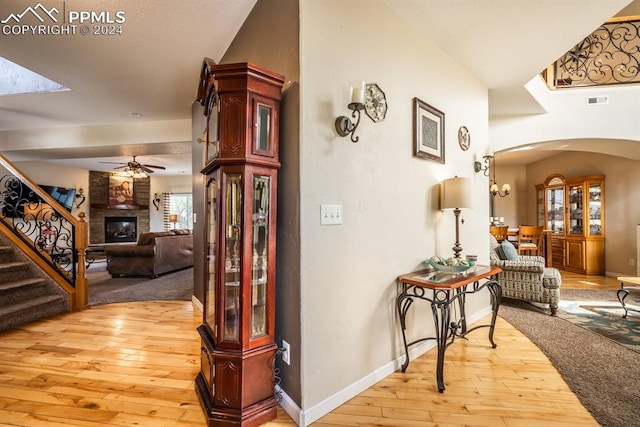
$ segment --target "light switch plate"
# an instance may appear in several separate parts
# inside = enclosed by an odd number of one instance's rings
[[[320,220],[321,225],[337,225],[342,224],[343,217],[342,214],[342,205],[324,205],[324,203],[321,207],[321,216]]]

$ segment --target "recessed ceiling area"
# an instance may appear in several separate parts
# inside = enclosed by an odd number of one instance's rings
[[[17,150],[11,151],[11,161],[40,161],[46,158],[48,163],[90,170],[107,172],[112,170],[115,165],[104,162],[114,162],[119,163],[129,161],[133,156],[137,156],[137,160],[141,163],[157,164],[165,167],[167,169],[154,171],[154,175],[176,175],[191,174],[191,142],[173,142],[171,143],[157,143],[116,146],[87,147],[82,149],[72,148],[28,150]]]
[[[511,166],[524,165],[542,160],[567,151],[599,153],[634,160],[640,160],[640,145],[637,141],[606,139],[568,139],[570,140],[548,141],[534,144],[530,144],[496,152],[496,158],[501,166]]]

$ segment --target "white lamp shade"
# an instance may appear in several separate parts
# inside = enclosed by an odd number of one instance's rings
[[[470,178],[456,177],[442,181],[441,186],[441,210],[454,209],[473,208],[473,199],[472,182]]]

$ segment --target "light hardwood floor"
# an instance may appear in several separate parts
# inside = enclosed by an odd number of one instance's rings
[[[199,340],[195,328],[200,324],[201,314],[188,301],[126,303],[98,306],[82,312],[65,314],[18,329],[0,334],[0,426],[202,426],[206,424],[192,383],[199,368]],[[448,349],[445,365],[446,392],[438,393],[435,384],[435,351],[431,350],[411,363],[407,373],[396,372],[316,422],[313,426],[493,426],[516,427],[536,425],[553,426],[598,426],[537,347],[506,322],[498,318],[496,334],[497,349],[490,349],[484,330],[471,333],[469,341],[459,340]],[[605,289],[619,288],[616,279],[575,275],[563,272],[563,287]],[[296,425],[279,407],[278,418],[266,425],[273,427]]]

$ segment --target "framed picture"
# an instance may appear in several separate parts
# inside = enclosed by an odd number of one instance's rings
[[[414,156],[439,162],[445,164],[444,135],[444,113],[429,105],[417,98],[414,98],[414,117],[413,126],[414,148]]]
[[[133,177],[126,177],[111,175],[109,178],[109,191],[108,204],[109,206],[128,205],[134,205],[133,181]]]

